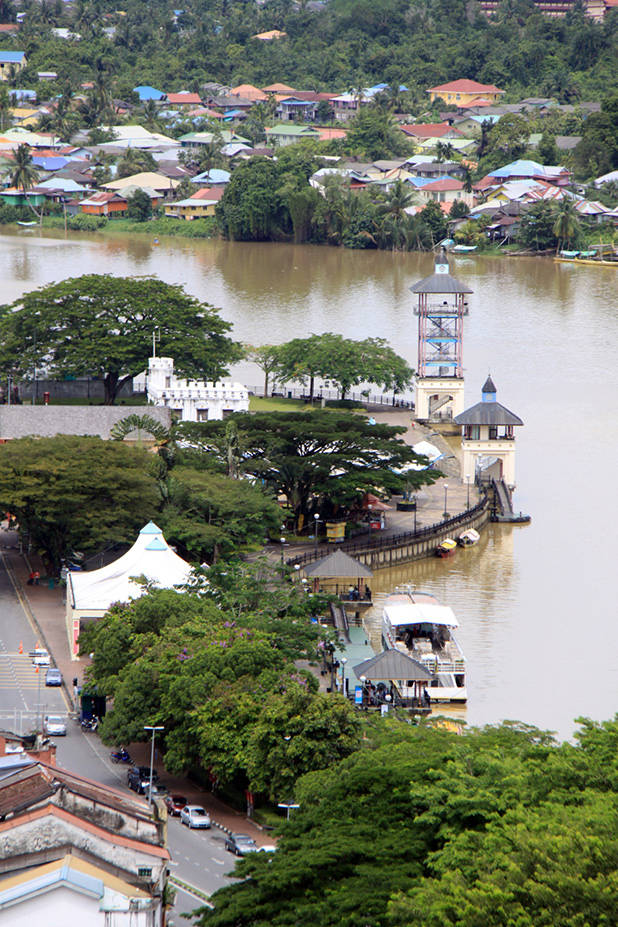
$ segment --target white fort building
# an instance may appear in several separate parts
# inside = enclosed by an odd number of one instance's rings
[[[133,379],[133,387],[136,392],[146,391],[148,402],[154,405],[168,407],[180,420],[197,422],[211,420],[220,420],[235,412],[249,411],[249,394],[247,388],[240,383],[230,380],[223,380],[215,382],[181,379],[174,374],[174,362],[172,358],[154,356],[149,358],[148,370]]]

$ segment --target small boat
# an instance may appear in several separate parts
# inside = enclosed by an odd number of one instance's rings
[[[39,224],[35,221],[22,221],[18,220],[17,223],[19,226],[26,227],[30,227],[38,225]]]
[[[459,546],[468,547],[477,544],[480,539],[480,533],[475,529],[472,528],[462,532],[457,539]]]
[[[382,617],[382,635],[384,648],[398,650],[420,663],[433,675],[426,689],[431,702],[467,702],[465,657],[453,633],[458,626],[458,621],[451,608],[444,606],[431,594],[407,586],[399,588],[385,599]],[[403,699],[414,698],[414,692],[410,680],[395,680],[394,684]]]
[[[457,542],[451,538],[447,538],[440,543],[436,549],[436,556],[443,558],[449,557],[453,555],[457,548]]]
[[[477,250],[477,246],[470,246],[468,245],[458,244],[454,246],[450,249],[454,252],[463,253],[473,252]]]

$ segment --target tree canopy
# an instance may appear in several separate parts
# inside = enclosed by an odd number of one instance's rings
[[[618,718],[601,724],[584,721],[576,743],[557,744],[549,734],[516,722],[465,732],[462,737],[425,723],[418,727],[380,720],[365,726],[362,748],[325,770],[310,773],[296,782],[295,799],[300,806],[282,830],[277,851],[271,859],[245,859],[237,867],[238,881],[212,896],[213,909],[202,909],[202,927],[295,927],[299,922],[329,927],[355,927],[360,923],[380,927],[502,927],[550,927],[554,925],[602,927],[613,920],[618,900],[616,878],[618,799],[616,792]]]
[[[147,278],[120,278],[107,275],[85,275],[49,285],[23,295],[11,305],[0,307],[0,367],[23,376],[31,376],[35,368],[45,368],[52,376],[81,375],[99,376],[104,382],[106,403],[113,403],[122,385],[146,368],[152,348],[153,335],[157,334],[159,353],[174,357],[177,373],[191,377],[215,380],[227,372],[227,365],[242,356],[242,348],[227,336],[232,326],[221,318],[218,310],[185,293],[182,287]]]
[[[366,383],[376,384],[387,390],[402,391],[411,384],[414,372],[403,358],[396,354],[383,338],[367,338],[361,341],[345,338],[341,335],[328,332],[323,334],[294,339],[280,346],[277,350],[278,360],[277,379],[281,381],[296,380],[309,384],[311,401],[314,393],[314,381],[317,376],[332,381],[338,385],[343,399],[351,387]]]
[[[113,542],[134,540],[136,533],[155,515],[159,502],[159,494],[148,456],[144,450],[96,438],[61,436],[53,438],[22,438],[0,445],[0,466],[3,475],[0,487],[0,506],[13,513],[35,549],[41,552],[52,574],[58,573],[62,560],[71,556],[75,551],[94,552]]]
[[[365,491],[399,490],[407,483],[417,486],[433,481],[437,475],[434,471],[410,471],[403,475],[397,471],[418,460],[411,448],[399,438],[405,428],[371,423],[362,415],[326,410],[316,410],[311,412],[238,413],[231,422],[182,423],[179,430],[186,444],[212,454],[227,471],[247,474],[261,481],[275,494],[284,493],[295,517],[306,516],[314,506],[332,512],[336,507],[353,505]]]

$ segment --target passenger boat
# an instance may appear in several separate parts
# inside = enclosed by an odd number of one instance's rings
[[[440,543],[436,549],[436,556],[443,558],[452,556],[455,552],[457,547],[457,542],[453,539],[447,538]]]
[[[461,533],[457,540],[459,546],[468,547],[477,544],[480,539],[480,533],[472,528]]]
[[[458,626],[458,622],[451,608],[441,605],[433,595],[410,587],[402,587],[384,601],[382,635],[385,649],[397,649],[422,664],[433,675],[427,690],[432,701],[466,703],[465,657],[453,633]],[[414,690],[410,680],[393,680],[403,698],[412,698]]]

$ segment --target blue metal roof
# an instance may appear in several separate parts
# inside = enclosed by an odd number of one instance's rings
[[[44,170],[48,170],[52,171],[59,170],[65,167],[70,161],[66,158],[61,156],[55,157],[46,157],[34,155],[32,159],[33,163]]]
[[[0,63],[21,63],[21,62],[25,56],[25,51],[12,51],[0,50]]]
[[[133,88],[133,92],[137,93],[141,102],[152,100],[157,101],[162,99],[165,95],[162,91],[147,85],[140,85],[140,86]]]

